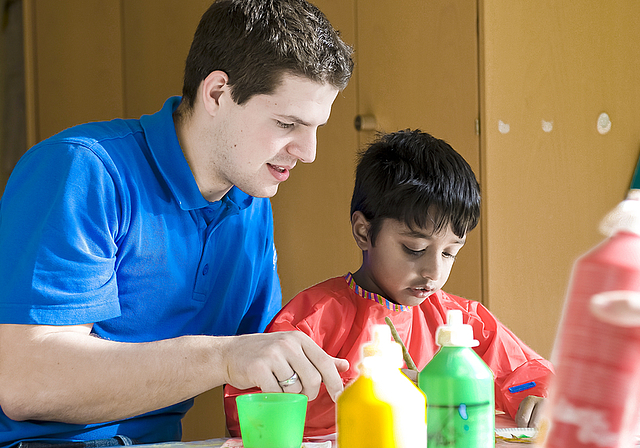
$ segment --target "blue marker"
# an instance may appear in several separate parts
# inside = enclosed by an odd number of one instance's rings
[[[527,390],[532,388],[536,386],[536,382],[532,381],[530,382],[529,382],[514,386],[508,388],[509,392],[514,393],[515,393]]]

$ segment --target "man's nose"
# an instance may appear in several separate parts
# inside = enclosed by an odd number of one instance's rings
[[[316,130],[308,130],[308,131],[300,134],[296,140],[291,143],[289,149],[289,153],[293,155],[303,163],[310,163],[314,161],[316,156],[317,141]]]

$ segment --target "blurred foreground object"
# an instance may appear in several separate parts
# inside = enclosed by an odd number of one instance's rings
[[[543,448],[621,448],[632,447],[640,410],[640,190],[634,190],[602,221],[601,230],[608,238],[575,261],[552,358],[557,373],[545,414],[549,427]]]

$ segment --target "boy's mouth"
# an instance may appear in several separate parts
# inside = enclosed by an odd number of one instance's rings
[[[414,294],[415,295],[419,297],[427,297],[433,293],[434,289],[435,288],[424,286],[418,286],[416,287],[411,287],[410,289]]]

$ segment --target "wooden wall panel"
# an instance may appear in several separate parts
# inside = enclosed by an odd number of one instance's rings
[[[121,17],[120,0],[65,0],[61,1],[31,0],[27,8],[30,13],[26,29],[33,34],[26,39],[33,45],[27,54],[34,59],[27,62],[32,66],[32,80],[34,84],[28,87],[34,92],[35,116],[30,119],[36,124],[30,145],[50,136],[70,126],[84,122],[109,119],[123,115],[123,89],[121,47]]]
[[[123,26],[124,34],[123,59],[125,115],[131,118],[136,118],[144,114],[153,113],[161,108],[167,98],[174,95],[181,95],[185,62],[194,33],[201,16],[211,3],[211,0],[162,0],[138,0],[134,1],[123,1]]]
[[[15,164],[26,150],[28,129],[26,120],[27,114],[26,106],[27,102],[26,98],[27,92],[25,88],[26,73],[25,68],[24,19],[24,8],[21,2],[4,3],[2,32],[0,34],[0,196],[3,192],[5,184],[8,179]]]
[[[183,431],[182,441],[188,441],[205,440],[215,438],[227,437],[226,425],[223,402],[223,387],[217,387],[196,397],[194,405],[188,412],[182,421]]]
[[[600,219],[626,195],[640,150],[640,85],[637,81],[640,70],[640,3],[630,0],[604,4],[596,1],[580,2],[485,0],[481,9],[483,112],[483,148],[482,173],[484,190],[486,295],[490,309],[516,333],[544,356],[550,355],[572,265],[576,258],[603,238],[597,231]],[[601,112],[608,113],[612,121],[611,131],[603,136],[597,132],[596,122]]]

